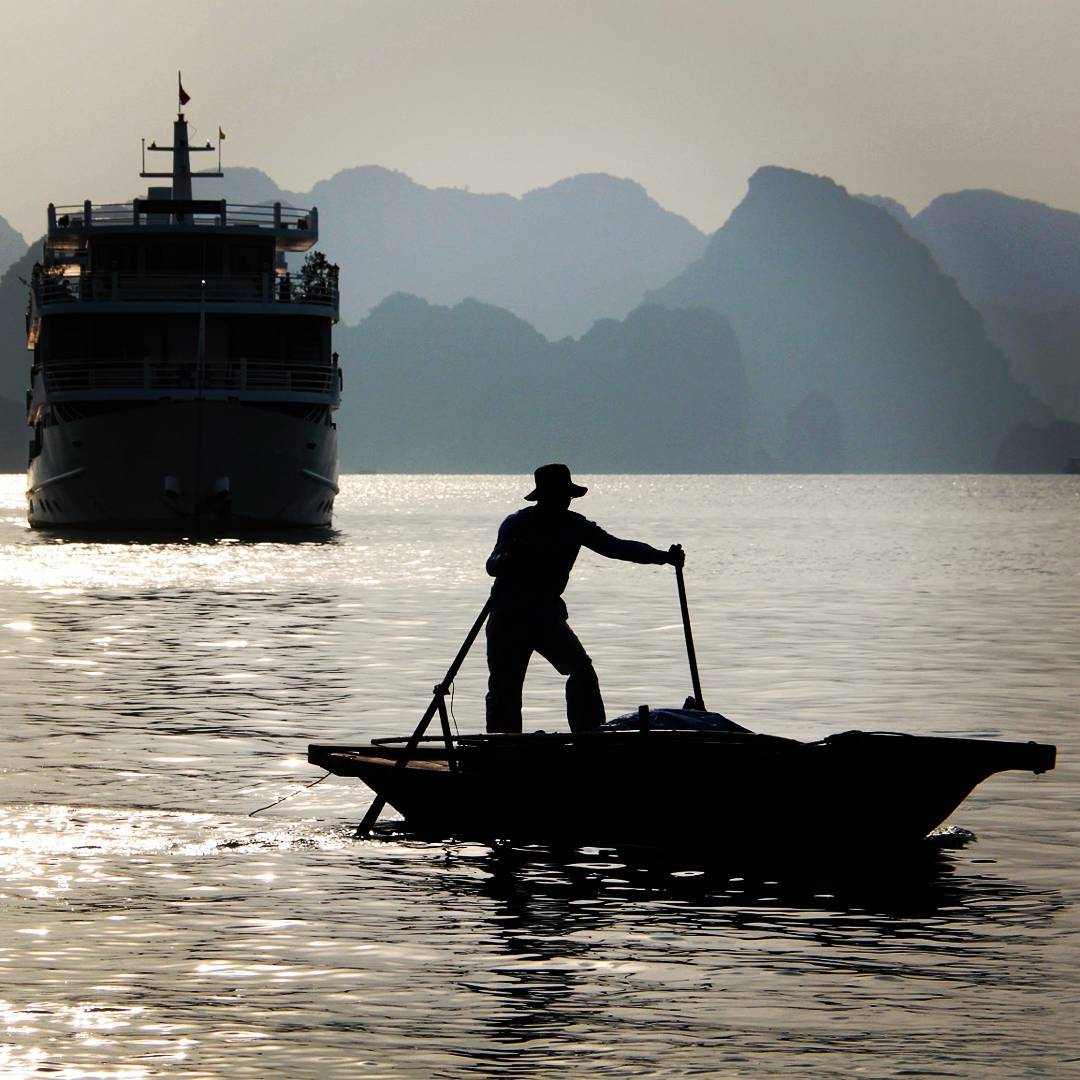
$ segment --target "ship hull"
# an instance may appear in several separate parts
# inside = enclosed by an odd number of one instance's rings
[[[330,526],[338,478],[337,433],[326,408],[296,409],[243,401],[196,400],[133,402],[122,408],[94,412],[77,408],[42,431],[40,448],[28,468],[28,519],[32,528],[140,528],[156,530],[317,528]]]

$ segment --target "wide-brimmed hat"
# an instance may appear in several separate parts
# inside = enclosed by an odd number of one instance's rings
[[[578,498],[585,494],[589,488],[573,483],[568,465],[560,463],[550,463],[537,468],[534,473],[535,486],[533,491],[525,496],[525,501],[535,501],[546,496]]]

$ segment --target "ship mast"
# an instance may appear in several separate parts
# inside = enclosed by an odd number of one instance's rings
[[[182,111],[179,111],[174,124],[173,146],[172,187],[174,200],[190,200],[192,196],[192,183],[187,123]]]
[[[149,147],[144,147],[143,169],[140,173],[141,178],[167,178],[173,180],[169,196],[174,201],[190,202],[193,198],[190,154],[197,152],[212,152],[216,149],[208,140],[205,146],[192,147],[189,143],[187,122],[182,108],[190,98],[182,88],[178,74],[179,108],[174,124],[173,146],[160,147],[153,141]],[[172,152],[172,172],[147,171],[145,167],[145,149],[154,152]],[[200,172],[193,175],[200,178],[220,178],[224,175],[220,170],[213,172]],[[177,219],[181,220],[182,214],[178,212]]]

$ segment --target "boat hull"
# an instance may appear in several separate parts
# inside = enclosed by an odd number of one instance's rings
[[[670,731],[609,732],[572,736],[539,734],[464,738],[455,747],[453,768],[444,748],[425,741],[417,756],[402,764],[403,748],[385,745],[359,747],[311,745],[308,760],[339,775],[356,775],[404,816],[407,827],[421,835],[691,849],[718,859],[749,852],[803,852],[870,843],[879,849],[914,844],[943,823],[977,785],[998,770],[1018,768],[1040,772],[1054,766],[1053,746],[851,732],[810,744],[763,735]]]
[[[28,469],[27,505],[29,525],[39,528],[134,528],[184,530],[203,527],[254,528],[329,527],[338,483],[337,433],[326,409],[312,408],[308,414],[241,401],[195,400],[139,403],[94,413],[76,409],[43,431],[41,444]]]

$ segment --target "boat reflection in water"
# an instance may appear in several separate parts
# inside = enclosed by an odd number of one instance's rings
[[[999,950],[1045,930],[1066,905],[1060,895],[961,867],[963,834],[956,832],[900,855],[871,847],[850,847],[844,859],[779,870],[672,870],[670,863],[633,852],[537,845],[448,843],[437,852],[384,823],[355,869],[358,883],[397,864],[385,888],[422,896],[425,910],[442,913],[420,929],[438,940],[479,917],[477,932],[485,947],[473,970],[459,973],[472,1020],[487,1037],[470,1043],[470,1054],[481,1044],[492,1064],[510,1063],[523,1072],[561,1061],[572,1067],[578,1048],[568,1033],[618,1029],[618,1045],[605,1048],[595,1033],[589,1051],[613,1062],[655,1060],[656,1047],[666,1047],[670,1061],[697,1060],[707,1047],[717,1071],[724,1062],[737,1076],[742,1055],[768,1052],[773,1062],[795,1065],[809,1052],[836,1065],[865,1037],[866,1016],[850,1004],[862,985],[868,1006],[886,1008],[888,987],[917,987],[922,1003],[954,997],[958,982],[995,1000],[1046,978],[1039,950],[1029,948],[1003,972]],[[799,1021],[784,1020],[785,1040],[777,1046],[769,1012],[798,1007]],[[912,1044],[915,1056],[937,1056],[934,1038]],[[626,1023],[624,1012],[645,1018],[638,1028]],[[971,1033],[956,1033],[964,1047]]]

